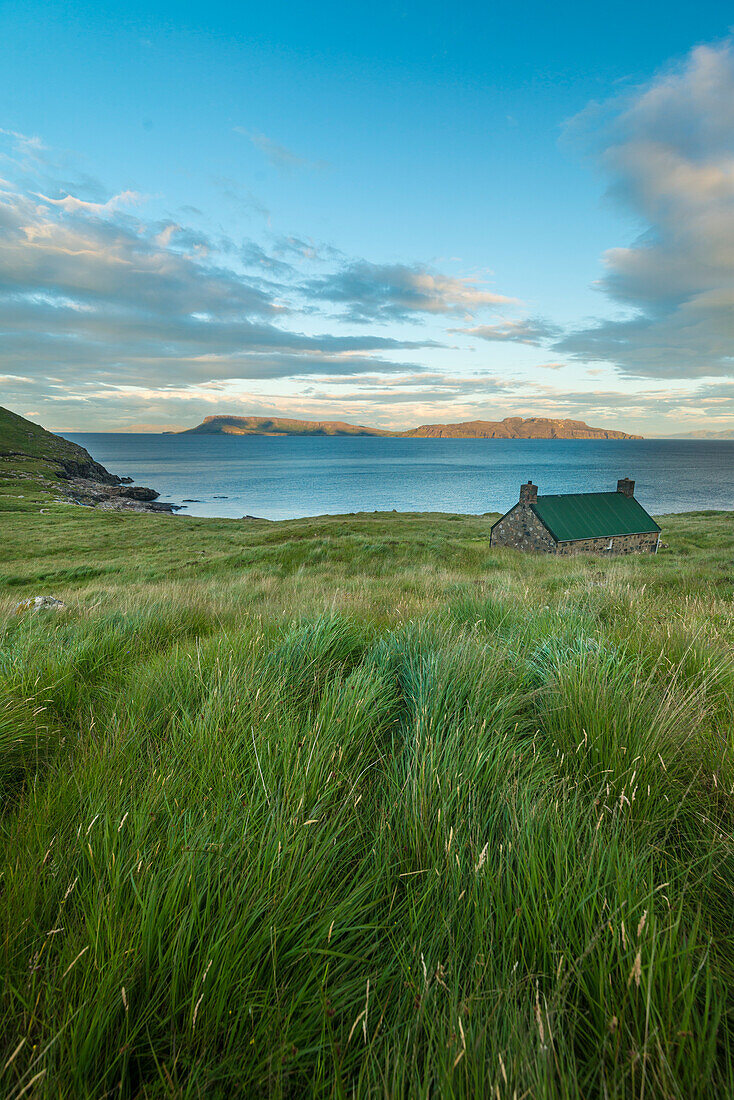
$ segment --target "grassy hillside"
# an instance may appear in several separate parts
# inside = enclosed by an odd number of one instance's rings
[[[19,455],[52,461],[61,464],[63,460],[77,458],[82,449],[76,445],[47,431],[40,426],[0,406],[0,456]]]
[[[48,476],[58,476],[59,471],[66,476],[87,477],[104,482],[112,483],[118,480],[96,462],[84,448],[46,430],[40,426],[0,406],[0,461],[7,460],[3,465],[8,469],[17,467],[17,458],[35,460],[35,468]]]
[[[657,557],[558,559],[488,550],[489,517],[365,515],[275,523],[102,513],[60,505],[50,514],[18,509],[4,526],[0,558],[0,782],[4,791],[0,846],[0,1094],[7,1097],[415,1097],[715,1097],[734,1093],[732,1013],[734,634],[734,513],[662,518],[665,549]],[[35,594],[54,594],[68,604],[61,613],[14,615],[16,600]]]
[[[71,494],[66,483],[71,478],[84,478],[103,485],[116,485],[120,480],[94,460],[84,448],[53,433],[7,409],[0,407],[0,512],[38,512],[40,505],[56,507],[59,503],[65,504]]]

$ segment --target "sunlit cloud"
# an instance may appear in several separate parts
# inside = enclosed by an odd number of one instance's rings
[[[541,318],[529,318],[522,320],[508,320],[492,325],[477,325],[472,327],[449,329],[450,332],[466,334],[491,342],[513,342],[533,346],[541,345],[558,336],[560,332],[558,327]]]
[[[462,314],[472,317],[478,310],[516,303],[516,299],[479,287],[475,280],[446,275],[421,265],[377,264],[362,260],[349,263],[334,273],[308,281],[302,287],[308,298],[340,305],[350,320],[359,322],[416,319],[421,315]]]
[[[135,205],[142,201],[142,196],[136,192],[128,190],[115,195],[104,203],[97,203],[80,199],[68,193],[64,197],[56,199],[37,193],[37,197],[47,204],[58,207],[68,213],[83,212],[100,216],[112,213],[121,207]]]
[[[559,350],[584,360],[609,360],[626,374],[639,377],[687,378],[734,374],[734,48],[730,39],[718,45],[696,47],[682,64],[663,73],[635,92],[606,104],[592,106],[569,125],[573,137],[591,144],[614,199],[642,218],[648,227],[631,246],[611,249],[606,254],[599,289],[628,310],[628,316],[571,331],[556,345]]]
[[[49,373],[82,390],[87,380],[113,378],[132,383],[154,375],[161,387],[172,381],[205,381],[215,378],[292,378],[314,373],[354,375],[362,371],[389,373],[406,367],[385,355],[435,346],[433,339],[403,340],[383,335],[338,333],[308,334],[282,324],[284,318],[295,317],[296,309],[285,304],[289,286],[247,275],[217,262],[218,245],[176,223],[158,224],[121,212],[132,194],[126,191],[103,203],[73,199],[51,200],[32,194],[6,191],[0,194],[0,328],[3,333],[2,360],[8,374],[36,378],[38,387],[50,392]]]

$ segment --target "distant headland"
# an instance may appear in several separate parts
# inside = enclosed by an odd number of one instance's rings
[[[338,421],[311,421],[274,417],[214,415],[205,418],[200,425],[175,434],[294,436],[374,436],[398,438],[517,439],[564,439],[613,440],[640,439],[644,437],[616,430],[592,427],[582,421],[563,419],[508,417],[498,422],[478,420],[453,424],[427,424],[403,431],[391,431]]]

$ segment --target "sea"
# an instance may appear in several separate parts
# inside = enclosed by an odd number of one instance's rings
[[[636,497],[653,514],[715,509],[734,510],[734,440],[519,440],[356,437],[279,437],[84,433],[65,436],[84,447],[109,470],[159,491],[161,500],[182,506],[179,516],[235,517],[252,516],[274,520],[315,515],[397,510],[478,514],[507,511],[517,500],[520,484],[532,479],[544,494],[615,490],[618,478],[628,476],[636,481]]]

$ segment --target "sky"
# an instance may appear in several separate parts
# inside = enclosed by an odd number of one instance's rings
[[[720,3],[524,3],[270,3],[66,3],[0,2],[0,404],[60,431],[157,431],[188,427],[215,413],[344,420],[389,428],[517,415],[567,417],[648,435],[734,428],[734,42],[731,9]]]

